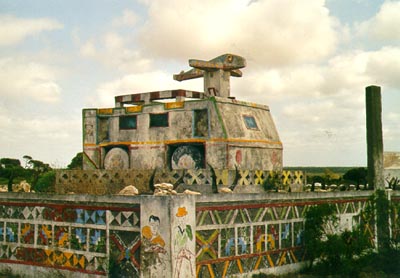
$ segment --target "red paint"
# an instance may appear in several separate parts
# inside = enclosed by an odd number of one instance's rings
[[[240,164],[241,164],[242,160],[242,154],[241,150],[237,150],[236,152],[236,156],[235,158],[237,163]]]

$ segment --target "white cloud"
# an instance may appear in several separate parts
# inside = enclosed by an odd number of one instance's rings
[[[150,69],[151,64],[151,60],[143,57],[140,52],[130,47],[130,39],[122,36],[115,32],[107,32],[98,39],[93,39],[89,40],[82,45],[79,52],[85,57],[88,57],[98,61],[107,66],[114,69],[118,69],[122,71],[145,71]]]
[[[139,16],[133,11],[129,10],[124,10],[122,16],[114,19],[111,24],[115,27],[119,27],[128,26],[132,27],[136,25],[137,21],[139,20]]]
[[[44,18],[31,19],[23,18],[18,18],[11,15],[0,15],[0,46],[7,46],[14,45],[22,41],[29,36],[35,35],[43,31],[48,31],[60,29],[64,26],[57,21],[52,19]]]
[[[367,66],[366,67],[366,75],[367,73],[375,84],[380,84],[389,86],[393,88],[400,88],[400,78],[399,80],[400,72],[400,48],[389,47],[385,47],[381,49],[370,53]]]
[[[5,111],[1,108],[0,113],[0,127],[4,136],[0,136],[0,145],[2,146],[1,157],[8,157],[21,158],[25,155],[29,155],[39,160],[65,167],[71,160],[74,155],[81,150],[80,126],[81,120],[79,115],[73,115],[69,117],[53,115],[42,115],[38,116],[30,115],[13,115],[13,110]]]
[[[324,6],[324,1],[295,1],[291,0],[253,1],[238,1],[225,0],[217,1],[207,0],[195,1],[173,0],[171,1],[147,1],[149,19],[141,31],[139,42],[150,53],[163,57],[173,57],[182,59],[193,58],[212,58],[220,54],[228,52],[236,53],[245,57],[256,64],[265,64],[278,66],[302,62],[316,61],[332,53],[336,46],[337,40],[337,34],[335,30],[337,22],[334,18],[329,16],[329,12]]]
[[[363,35],[379,41],[400,42],[400,33],[397,26],[400,26],[400,1],[386,1],[381,7],[379,11],[375,16],[368,20],[357,25],[358,32]]]
[[[24,101],[28,98],[40,102],[45,102],[49,103],[59,101],[61,94],[61,89],[57,82],[56,69],[47,65],[35,62],[28,61],[23,58],[16,58],[10,57],[8,58],[0,58],[0,95],[9,99]]]
[[[200,79],[185,82],[184,86],[176,81],[173,80],[172,75],[161,71],[155,71],[151,72],[141,73],[125,75],[119,79],[104,83],[98,86],[97,90],[97,94],[94,99],[90,99],[89,102],[93,105],[97,105],[101,107],[109,107],[113,105],[114,97],[118,95],[132,94],[155,91],[175,89],[183,87],[188,90],[202,91],[202,83]]]

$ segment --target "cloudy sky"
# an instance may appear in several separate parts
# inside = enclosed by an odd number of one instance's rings
[[[189,68],[187,59],[194,58],[207,60],[225,53],[233,53],[245,57],[248,63],[241,78],[231,78],[231,94],[238,99],[269,105],[284,146],[284,166],[366,166],[365,87],[374,84],[382,87],[384,146],[386,151],[400,151],[400,1],[336,0],[158,0],[44,0],[40,1],[0,0],[0,157],[21,158],[26,154],[57,167],[65,167],[82,147],[81,117],[83,108],[114,107],[114,95],[180,88],[202,91],[202,79],[178,83],[171,78],[173,74]]]

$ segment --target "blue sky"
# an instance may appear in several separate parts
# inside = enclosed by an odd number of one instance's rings
[[[188,59],[195,58],[207,60],[225,53],[233,53],[247,58],[247,67],[243,69],[243,77],[232,80],[231,94],[240,99],[269,105],[284,147],[284,166],[366,166],[365,111],[365,87],[374,83],[382,87],[384,145],[386,151],[400,151],[400,34],[397,29],[400,24],[400,1],[334,0],[252,0],[191,0],[56,1],[32,1],[0,0],[0,130],[0,157],[22,158],[25,154],[59,167],[66,166],[82,147],[81,114],[83,108],[100,107],[113,107],[115,95],[179,88],[202,91],[202,80],[195,80],[178,83],[172,79],[172,75],[188,68]]]

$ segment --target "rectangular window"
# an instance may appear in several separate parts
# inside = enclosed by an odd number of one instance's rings
[[[248,129],[258,129],[258,128],[255,118],[252,116],[247,115],[243,115],[243,117],[245,124]]]
[[[131,115],[127,116],[120,116],[119,119],[119,129],[121,130],[132,129],[136,129],[137,127],[137,116],[135,115]]]
[[[206,109],[203,109],[199,110],[194,110],[194,112],[193,117],[194,115],[193,124],[193,133],[195,137],[207,137],[208,135],[208,110]]]
[[[158,113],[156,114],[150,114],[150,127],[167,127],[169,126],[168,119],[168,113]]]
[[[109,117],[98,117],[98,131],[97,133],[99,142],[108,141],[109,139]]]

